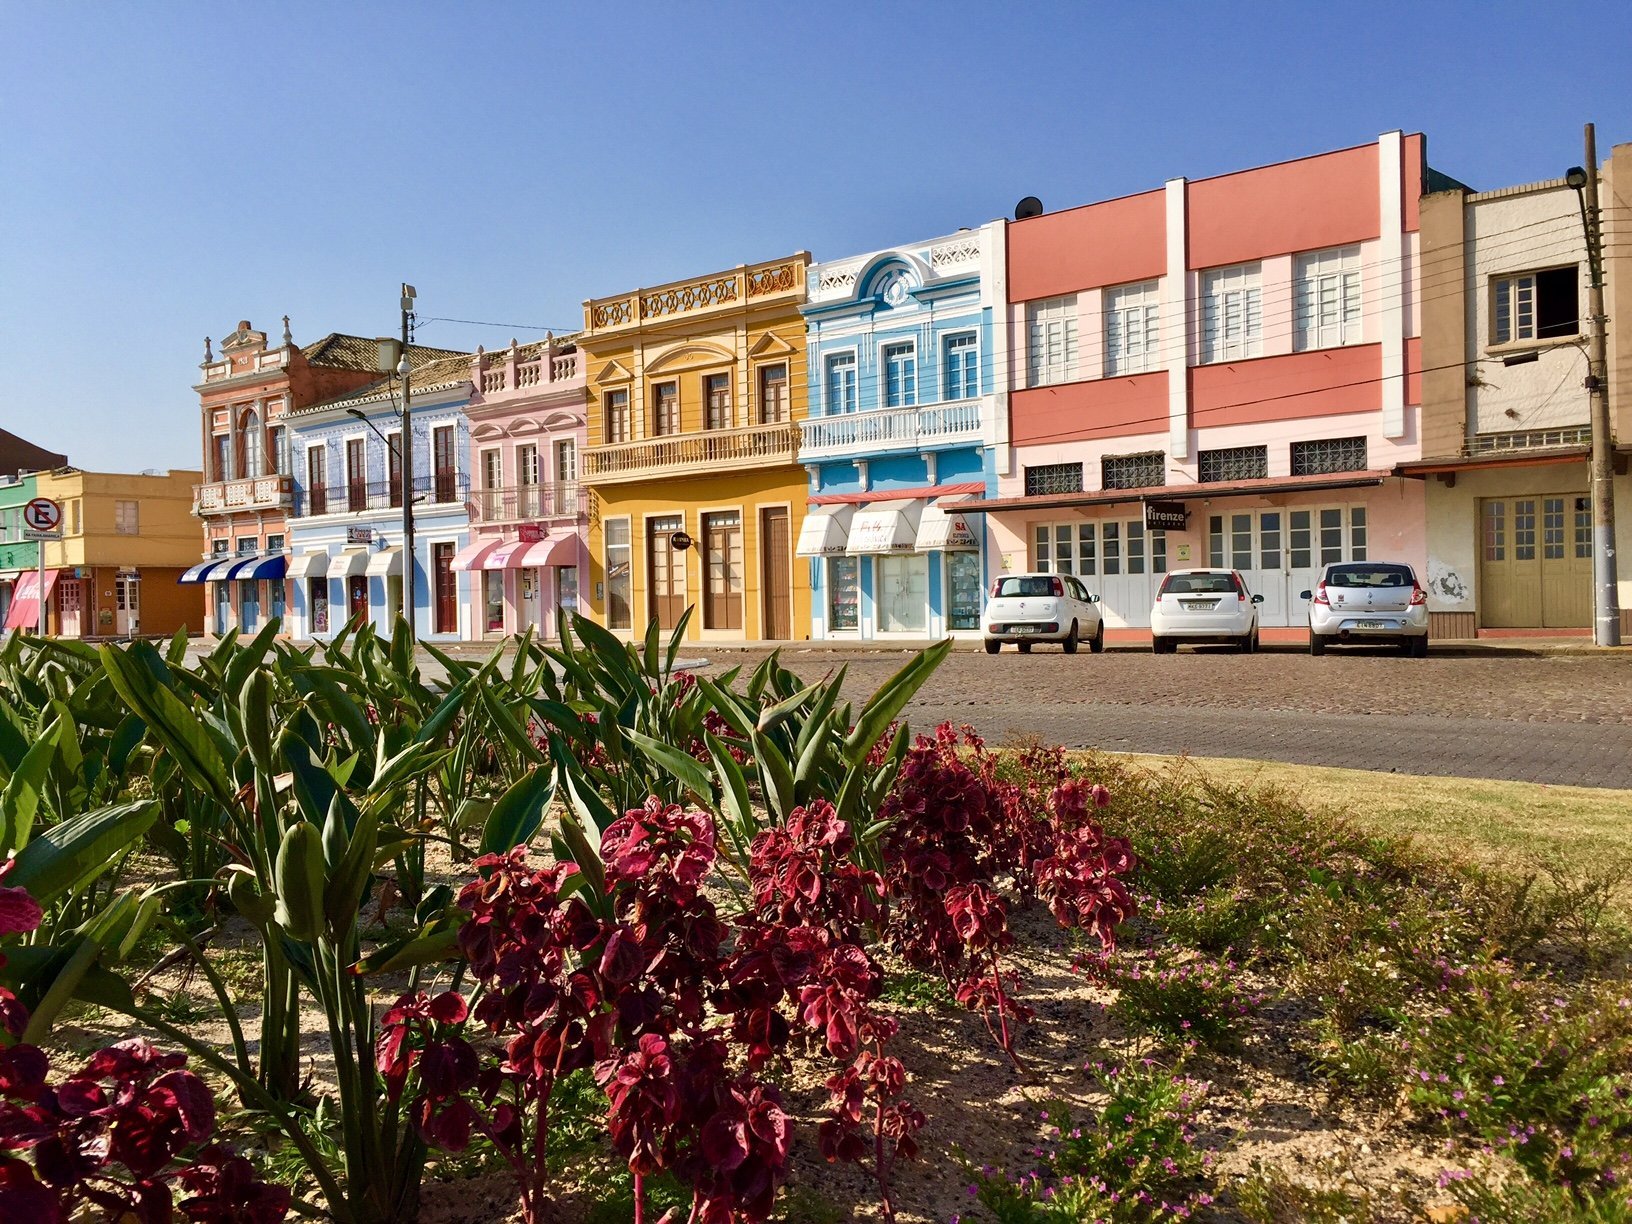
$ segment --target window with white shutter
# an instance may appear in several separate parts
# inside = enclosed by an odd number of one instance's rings
[[[1262,354],[1261,264],[1254,263],[1210,270],[1203,275],[1203,329],[1202,364],[1254,357]]]
[[[1028,386],[1040,386],[1072,381],[1079,377],[1077,370],[1077,302],[1074,294],[1063,297],[1036,301],[1027,305],[1028,353]]]
[[[1295,275],[1295,348],[1300,351],[1358,343],[1362,340],[1360,248],[1356,245],[1301,255],[1297,257]]]
[[[1107,290],[1105,296],[1105,376],[1110,376],[1143,372],[1159,365],[1159,286],[1157,280]]]

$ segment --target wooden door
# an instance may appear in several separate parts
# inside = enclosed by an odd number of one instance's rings
[[[764,508],[760,516],[761,581],[764,597],[763,620],[763,637],[772,640],[787,640],[792,637],[791,616],[791,567],[789,513],[786,507]]]
[[[1591,520],[1590,502],[1585,494],[1557,494],[1484,500],[1480,509],[1480,583],[1479,608],[1481,628],[1580,628],[1592,624]]]
[[[451,634],[458,632],[457,576],[452,567],[455,550],[453,543],[437,543],[433,547],[434,619],[434,632],[441,634]]]
[[[670,540],[674,533],[683,530],[683,518],[679,515],[647,519],[646,547],[647,563],[648,614],[664,629],[671,629],[677,625],[686,605],[685,552],[674,548]]]
[[[703,515],[704,555],[704,626],[709,629],[738,630],[742,629],[743,557],[742,520],[740,512],[732,511]]]
[[[355,512],[367,509],[367,486],[364,439],[347,439],[346,446],[346,463],[348,510]]]
[[[442,504],[453,502],[456,494],[455,430],[452,426],[436,427],[432,432],[434,475],[434,496],[437,503]]]

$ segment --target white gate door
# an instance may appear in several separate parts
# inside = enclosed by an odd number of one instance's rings
[[[1261,627],[1306,627],[1308,607],[1300,592],[1313,589],[1325,564],[1366,559],[1366,508],[1362,506],[1329,507],[1235,511],[1208,517],[1208,565],[1236,569],[1245,576],[1250,592],[1265,597],[1259,612]]]
[[[1076,574],[1091,592],[1099,596],[1106,626],[1114,628],[1148,626],[1155,591],[1167,569],[1167,545],[1164,531],[1147,532],[1142,518],[1126,520],[1084,520],[1068,524],[1038,525],[1034,530],[1034,555],[1040,571]]]
[[[542,608],[542,571],[537,568],[525,568],[520,571],[521,623],[519,629],[523,632],[530,628],[537,633],[543,633]]]
[[[130,636],[139,632],[140,581],[137,577],[117,576],[115,594],[116,604],[116,634],[123,636]]]

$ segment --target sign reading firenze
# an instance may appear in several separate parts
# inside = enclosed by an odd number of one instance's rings
[[[1184,531],[1186,524],[1187,512],[1182,502],[1174,501],[1148,501],[1144,501],[1145,523],[1147,530],[1161,530]]]

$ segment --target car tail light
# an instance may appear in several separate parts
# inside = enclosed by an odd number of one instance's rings
[[[1426,604],[1426,592],[1420,585],[1414,583],[1412,596],[1410,602],[1412,606],[1420,606]]]
[[[1062,597],[1064,594],[1063,580],[1058,577],[1051,578],[1051,588],[1052,594],[1056,597]]]
[[[995,599],[999,597],[999,590],[1001,583],[1001,578],[996,578],[993,582],[990,593],[990,598]]]
[[[1232,581],[1236,591],[1239,601],[1246,602],[1247,594],[1243,582],[1239,574],[1232,574]]]
[[[1326,583],[1322,581],[1318,583],[1312,602],[1313,603],[1329,606],[1330,601],[1326,589]]]

